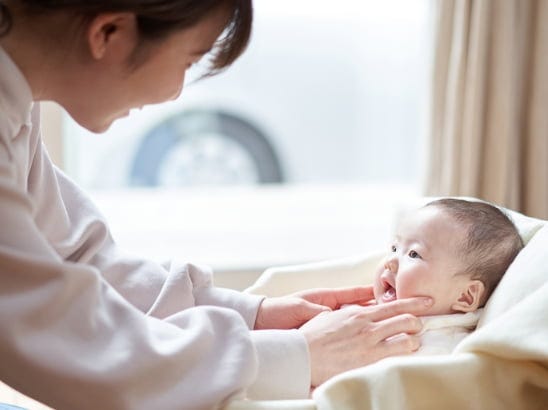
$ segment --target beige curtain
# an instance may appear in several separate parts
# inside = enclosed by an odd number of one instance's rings
[[[548,219],[548,0],[436,0],[436,40],[433,79],[433,87],[429,163],[427,178],[427,193],[431,195],[462,195],[479,197],[533,216]]]

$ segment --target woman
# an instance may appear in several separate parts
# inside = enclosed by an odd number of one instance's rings
[[[413,334],[420,330],[420,322],[411,315],[397,315],[403,312],[422,313],[431,301],[418,298],[375,307],[335,310],[339,305],[372,299],[372,288],[312,291],[283,298],[264,298],[213,287],[209,270],[189,264],[160,265],[123,255],[112,241],[106,223],[85,195],[50,162],[39,136],[39,100],[52,100],[60,104],[81,126],[98,133],[133,109],[175,98],[180,94],[186,70],[206,53],[212,53],[212,74],[230,65],[245,48],[249,38],[252,17],[251,0],[100,0],[12,1],[0,1],[0,224],[0,379],[11,386],[58,409],[139,409],[212,408],[237,395],[274,399],[306,397],[309,389],[336,374],[394,354],[408,353],[419,346]],[[283,383],[291,377],[298,384]]]

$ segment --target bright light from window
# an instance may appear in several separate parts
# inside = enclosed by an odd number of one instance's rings
[[[246,185],[252,183],[401,183],[419,185],[423,159],[422,148],[430,69],[429,0],[344,0],[336,2],[324,0],[256,0],[254,31],[249,49],[230,69],[216,77],[188,84],[179,100],[133,113],[127,118],[119,121],[104,135],[91,135],[67,119],[67,170],[75,179],[88,188],[120,188],[134,186]]]

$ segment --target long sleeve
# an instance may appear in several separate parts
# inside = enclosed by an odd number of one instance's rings
[[[191,409],[216,408],[231,397],[243,395],[247,389],[268,377],[261,369],[275,368],[289,377],[289,371],[309,372],[308,355],[304,339],[298,331],[270,331],[267,340],[253,336],[252,327],[260,298],[214,288],[208,271],[188,264],[174,264],[167,269],[159,265],[123,255],[113,243],[105,223],[92,205],[68,179],[54,169],[42,147],[39,135],[39,111],[37,106],[27,116],[24,98],[30,93],[18,89],[24,82],[0,48],[0,327],[0,379],[20,391],[58,409]],[[301,387],[277,385],[280,396],[306,395],[306,376]],[[276,361],[283,361],[291,366],[276,366]]]
[[[30,159],[30,168],[27,181],[28,191],[34,207],[34,220],[39,230],[61,258],[67,261],[86,264],[96,267],[105,280],[127,300],[140,310],[154,316],[163,318],[191,306],[205,304],[231,308],[240,312],[248,324],[249,328],[253,327],[256,312],[261,298],[226,289],[212,288],[212,275],[207,267],[200,267],[176,261],[172,261],[168,266],[162,266],[151,261],[129,255],[118,248],[111,236],[105,219],[87,196],[65,175],[52,164],[38,136],[34,136],[30,138],[33,144],[29,149],[34,154]]]
[[[37,148],[29,179],[29,190],[37,206],[38,213],[35,218],[41,232],[45,233],[48,241],[62,258],[71,262],[88,264],[98,269],[103,278],[127,300],[140,310],[156,317],[165,318],[181,310],[197,305],[211,305],[230,308],[239,312],[252,330],[257,310],[262,298],[230,290],[213,287],[212,274],[208,267],[197,266],[175,259],[165,266],[123,252],[112,239],[105,219],[85,194],[68,178],[59,170],[53,166],[41,144]]]

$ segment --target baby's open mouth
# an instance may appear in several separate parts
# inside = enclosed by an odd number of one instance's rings
[[[391,284],[383,280],[384,292],[381,298],[384,303],[393,301],[397,299],[397,295],[396,290]]]

